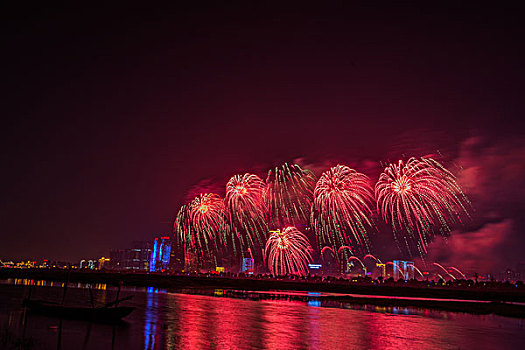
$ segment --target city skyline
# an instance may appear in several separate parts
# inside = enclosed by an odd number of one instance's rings
[[[5,77],[8,123],[2,143],[5,170],[1,176],[7,188],[0,208],[3,240],[0,257],[35,257],[74,260],[87,256],[103,256],[109,249],[170,232],[179,207],[203,187],[224,191],[226,181],[235,174],[251,172],[264,176],[267,170],[288,160],[319,174],[337,164],[348,165],[376,180],[386,163],[437,153],[451,167],[475,209],[472,222],[454,233],[447,243],[440,239],[433,241],[430,259],[457,265],[462,258],[466,264],[495,265],[499,269],[514,266],[522,257],[525,225],[522,218],[524,169],[522,82],[524,73],[521,64],[523,30],[512,9],[468,8],[444,5],[431,11],[409,5],[380,9],[365,5],[343,11],[284,8],[278,17],[266,8],[173,8],[169,11],[149,10],[141,16],[131,9],[115,19],[116,7],[103,14],[93,10],[73,15],[67,9],[45,10],[52,17],[15,11],[7,26],[5,66],[10,68]]]

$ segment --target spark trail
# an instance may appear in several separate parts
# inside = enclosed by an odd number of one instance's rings
[[[338,165],[323,173],[317,182],[314,193],[314,201],[312,213],[312,224],[321,242],[330,244],[337,247],[348,245],[360,253],[369,251],[369,239],[367,233],[367,228],[372,226],[371,218],[372,214],[371,205],[374,199],[371,186],[367,176],[343,165]]]
[[[268,266],[272,274],[277,275],[297,274],[303,276],[308,274],[308,265],[312,260],[311,251],[312,249],[306,236],[294,227],[287,227],[281,232],[280,230],[272,231],[266,245],[265,251],[267,258]]]
[[[253,249],[257,247],[263,247],[266,241],[268,229],[267,222],[267,210],[265,204],[265,197],[266,185],[263,180],[256,175],[247,173],[246,174],[233,176],[228,182],[226,186],[226,194],[225,201],[227,218],[230,224],[231,228],[236,234],[243,246]]]
[[[303,169],[297,165],[289,165],[286,163],[283,165],[270,170],[266,180],[267,186],[266,201],[272,224],[272,228],[284,227],[290,225],[308,224],[313,200],[313,193],[316,179],[313,173],[308,170]]]
[[[428,244],[433,234],[437,231],[444,235],[449,233],[453,224],[461,222],[461,214],[468,214],[466,207],[470,204],[457,183],[455,176],[436,161],[430,158],[411,158],[405,163],[400,161],[396,164],[390,164],[380,176],[375,188],[375,194],[377,201],[377,208],[384,220],[392,225],[396,240],[403,238],[410,252],[410,244],[414,242],[421,255],[426,254]]]

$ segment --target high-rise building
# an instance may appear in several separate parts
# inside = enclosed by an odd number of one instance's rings
[[[151,253],[149,272],[163,272],[168,270],[170,266],[171,248],[171,242],[170,237],[166,236],[154,238],[153,247]]]
[[[376,267],[377,267],[379,272],[379,276],[378,277],[386,278],[386,265],[382,263],[376,263]]]
[[[184,270],[185,264],[185,260],[184,258],[185,256],[183,247],[179,244],[178,244],[173,240],[172,239],[170,258],[170,263],[169,270],[173,272],[180,272]]]
[[[151,242],[143,241],[136,241],[132,243],[132,248],[124,249],[115,249],[110,251],[109,268],[116,270],[148,271],[149,269],[151,253]]]
[[[413,279],[414,277],[414,264],[412,261],[408,261],[394,260],[393,263],[393,276],[394,280],[397,280],[402,277],[405,280]]]
[[[131,267],[131,269],[135,270],[144,271],[148,271],[150,262],[150,258],[152,245],[150,241],[134,241],[132,244],[132,248],[129,250],[127,260],[127,265]]]
[[[252,258],[243,258],[242,261],[241,272],[249,274],[253,274],[254,272],[254,259]]]

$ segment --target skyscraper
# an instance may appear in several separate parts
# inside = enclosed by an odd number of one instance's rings
[[[393,276],[394,280],[397,280],[402,277],[405,280],[413,279],[414,277],[414,264],[412,261],[408,261],[394,260],[393,263]]]
[[[149,271],[152,272],[163,272],[168,270],[169,268],[171,252],[171,242],[170,237],[166,236],[162,236],[154,239],[150,262]]]
[[[145,241],[136,241],[132,243],[132,248],[124,249],[112,249],[110,252],[110,256],[109,267],[114,270],[125,270],[144,271],[148,271],[149,269],[151,253],[151,242]]]

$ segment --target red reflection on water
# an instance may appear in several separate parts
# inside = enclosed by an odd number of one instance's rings
[[[519,339],[505,338],[495,336],[503,331],[494,327],[494,323],[481,317],[432,311],[418,315],[411,315],[409,309],[392,307],[382,308],[371,306],[354,306],[350,309],[319,307],[316,303],[281,301],[254,301],[196,295],[176,294],[148,295],[144,339],[146,349],[296,349],[300,348],[331,349],[440,349],[449,348],[494,347],[507,342],[506,345],[519,343]],[[479,330],[492,327],[488,332]]]
[[[243,303],[238,300],[226,298],[222,299],[203,296],[181,294],[176,296],[178,304],[176,317],[169,316],[168,321],[178,326],[171,325],[167,328],[171,331],[178,327],[178,336],[173,338],[172,345],[177,348],[192,349],[205,349],[209,348],[228,349],[242,349],[261,348],[264,336],[261,325],[264,321],[263,316],[264,311],[259,303]],[[171,306],[170,311],[176,311]]]
[[[357,316],[358,311],[352,310],[345,310],[330,308],[319,308],[319,319],[320,329],[318,343],[320,349],[368,349],[368,331],[365,324]]]
[[[264,337],[262,326],[264,311],[260,305],[254,304],[238,303],[237,300],[225,298],[218,302],[214,311],[213,320],[216,326],[216,333],[214,334],[213,345],[220,349],[234,349],[238,348],[245,349],[260,348]],[[246,330],[250,330],[248,335]]]
[[[448,331],[446,320],[440,319],[428,319],[428,322],[424,322],[424,318],[417,316],[404,315],[404,313],[409,311],[401,307],[400,309],[393,308],[393,311],[400,314],[386,314],[378,313],[368,314],[366,324],[371,335],[369,339],[368,349],[406,349],[412,348],[437,349],[449,348],[452,344],[458,344],[454,338],[452,333]]]
[[[178,312],[179,337],[175,340],[177,344],[176,348],[187,349],[199,349],[206,348],[206,344],[209,337],[209,330],[210,326],[208,311],[210,307],[210,301],[205,299],[201,296],[179,294],[177,297],[179,303]]]
[[[309,329],[308,308],[307,304],[297,302],[277,301],[265,301],[261,302],[265,309],[265,322],[264,327],[265,333],[264,344],[264,348],[269,349],[286,349],[307,348],[309,339]]]

